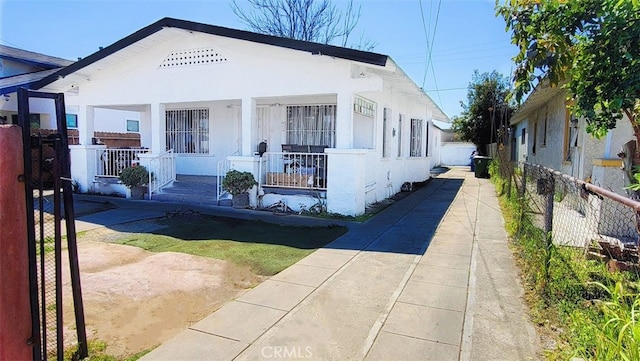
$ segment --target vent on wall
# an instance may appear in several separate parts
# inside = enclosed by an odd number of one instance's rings
[[[192,49],[173,51],[163,60],[159,67],[162,68],[181,67],[188,66],[212,64],[227,63],[228,59],[216,49],[212,48],[200,48],[198,49]]]

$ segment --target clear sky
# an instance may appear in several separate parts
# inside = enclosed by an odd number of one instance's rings
[[[495,16],[495,0],[354,0],[354,4],[361,7],[361,17],[354,34],[357,39],[361,34],[378,44],[373,51],[391,56],[408,75],[424,89],[450,118],[461,113],[460,101],[466,101],[467,89],[474,69],[484,72],[496,70],[508,76],[514,67],[511,59],[517,52],[505,30],[504,20]],[[0,43],[11,46],[72,60],[89,55],[146,26],[164,17],[171,17],[239,29],[248,30],[234,15],[229,6],[229,0],[0,0]],[[431,65],[427,68],[428,49],[426,31],[431,49]],[[334,0],[338,7],[345,5],[345,0]]]

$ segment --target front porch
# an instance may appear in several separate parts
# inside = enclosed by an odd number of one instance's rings
[[[228,195],[221,189],[222,179],[230,169],[252,172],[259,184],[251,195],[251,206],[255,208],[267,207],[278,202],[286,202],[296,211],[319,204],[327,211],[349,215],[364,214],[365,205],[395,194],[404,181],[421,181],[428,178],[428,160],[422,157],[407,157],[409,141],[398,142],[398,158],[382,157],[376,147],[376,104],[352,93],[287,96],[103,107],[87,106],[79,124],[81,144],[89,144],[89,132],[104,131],[104,118],[97,117],[97,110],[107,108],[114,111],[138,112],[141,149],[107,148],[100,145],[79,145],[72,151],[73,165],[78,173],[82,191],[128,194],[126,187],[113,184],[124,167],[138,164],[146,166],[150,174],[148,199],[172,198],[163,195],[173,190],[164,191],[176,181],[176,174],[216,177],[213,204],[223,204]],[[390,124],[385,129],[387,142],[392,138]],[[107,177],[110,181],[107,187],[102,187]],[[208,203],[210,198],[204,197],[202,203]]]

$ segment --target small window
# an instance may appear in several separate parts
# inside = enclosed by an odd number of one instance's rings
[[[537,121],[533,123],[533,131],[532,150],[532,154],[534,155],[536,154],[537,138],[537,125],[538,127]]]
[[[30,128],[33,129],[40,129],[41,127],[41,123],[40,114],[32,113],[29,116],[30,124]],[[18,114],[12,114],[12,124],[18,124]]]
[[[78,116],[75,114],[66,114],[66,124],[67,128],[71,129],[75,129],[78,128]]]
[[[410,140],[411,141],[410,148],[410,157],[422,157],[422,137],[423,119],[411,119]]]
[[[139,121],[137,120],[133,120],[127,119],[126,122],[126,128],[127,132],[139,132]]]
[[[521,139],[520,144],[523,145],[525,144],[526,132],[526,128],[522,128],[521,131]]]
[[[382,139],[383,157],[389,157],[389,141],[388,137],[389,129],[389,124],[391,116],[391,110],[388,108],[384,108],[383,113],[383,128]]]
[[[398,137],[398,141],[397,145],[398,145],[397,153],[397,157],[402,157],[402,145],[403,147],[402,140],[402,132],[404,115],[400,114],[399,116],[398,123],[398,133],[397,131]]]

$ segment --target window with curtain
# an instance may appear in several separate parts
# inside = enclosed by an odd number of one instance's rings
[[[166,144],[167,150],[172,149],[177,153],[209,154],[209,110],[205,108],[201,109],[191,109],[167,110],[165,114],[166,118]]]
[[[329,147],[335,147],[335,142],[336,134],[335,130],[336,124],[336,105],[314,105],[312,106],[287,106],[287,135],[286,139],[288,144],[308,145],[325,145]]]
[[[397,133],[398,139],[397,143],[398,147],[397,152],[397,157],[401,157],[402,155],[402,145],[403,147],[402,139],[402,135],[403,123],[404,115],[400,114],[398,120],[398,129]]]
[[[423,119],[411,119],[410,140],[411,140],[410,153],[410,157],[422,157],[422,129]]]
[[[382,148],[383,157],[389,157],[389,141],[388,137],[389,129],[389,124],[391,116],[391,109],[387,108],[384,108],[383,113],[383,123],[382,146],[383,150]]]

